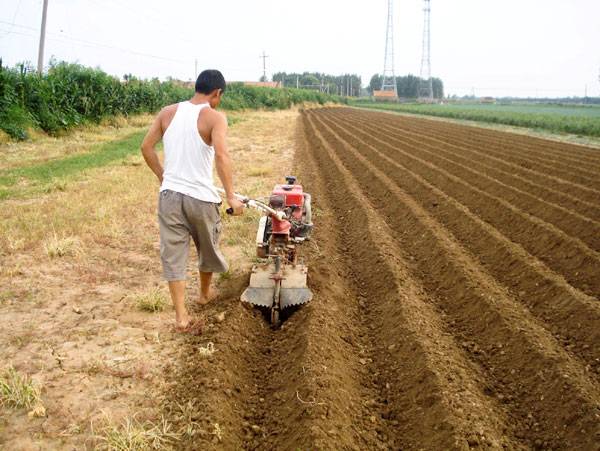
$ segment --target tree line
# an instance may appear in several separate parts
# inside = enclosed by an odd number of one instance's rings
[[[283,87],[319,90],[326,93],[348,96],[358,97],[361,93],[362,80],[360,76],[356,74],[351,74],[333,75],[317,72],[290,73],[282,72],[273,74],[273,82],[282,82]]]
[[[396,81],[398,96],[402,98],[418,98],[420,88],[426,81],[415,75],[410,74],[408,75],[396,77]],[[433,91],[433,97],[437,99],[442,99],[444,96],[444,87],[441,79],[433,77],[432,79]],[[374,74],[371,79],[368,88],[369,94],[372,94],[374,90],[381,90],[383,76],[380,74]]]

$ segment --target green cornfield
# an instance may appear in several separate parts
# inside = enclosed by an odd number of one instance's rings
[[[357,102],[353,105],[360,107],[424,115],[444,117],[544,130],[556,133],[566,133],[584,136],[600,136],[600,106],[587,106],[548,104],[420,104],[387,104],[368,102]]]
[[[141,80],[129,76],[122,81],[98,69],[63,62],[52,63],[47,73],[41,76],[34,72],[31,67],[20,65],[14,68],[2,67],[0,59],[0,128],[12,138],[19,140],[27,139],[29,129],[40,129],[52,135],[84,123],[97,123],[108,117],[158,111],[162,106],[191,98],[194,90],[177,81]],[[303,102],[327,103],[343,101],[338,97],[307,90],[266,88],[231,84],[227,88],[222,105],[224,109],[232,110],[265,108],[270,109],[284,109]]]

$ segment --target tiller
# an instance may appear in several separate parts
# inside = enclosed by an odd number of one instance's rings
[[[275,185],[267,203],[239,195],[235,196],[247,206],[261,210],[265,214],[260,218],[256,237],[257,257],[263,262],[253,267],[249,286],[241,295],[241,301],[270,310],[271,325],[276,329],[280,324],[280,314],[283,309],[307,303],[312,299],[312,293],[307,286],[307,266],[298,262],[298,245],[309,239],[313,227],[311,215],[311,195],[303,192],[302,186],[296,184],[296,176],[286,176],[287,184]],[[228,208],[227,213],[233,212]]]

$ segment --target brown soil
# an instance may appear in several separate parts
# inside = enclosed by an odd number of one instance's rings
[[[226,305],[226,327],[209,327],[201,338],[190,338],[182,365],[172,368],[172,383],[166,395],[165,410],[176,423],[183,404],[195,406],[197,429],[180,445],[186,449],[530,449],[597,449],[600,438],[600,266],[598,234],[600,205],[593,195],[598,177],[589,169],[600,159],[598,150],[431,121],[349,109],[331,108],[305,111],[299,121],[296,156],[297,176],[314,198],[316,232],[303,251],[310,266],[309,283],[316,296],[310,304],[292,313],[280,331],[271,331],[260,312],[242,307],[237,300],[248,278],[235,278],[220,305]],[[194,350],[211,340],[218,351],[208,359]],[[215,318],[218,310],[209,308],[207,318]],[[565,165],[557,164],[564,153]]]
[[[280,330],[272,331],[261,311],[242,306],[238,298],[247,285],[256,215],[225,219],[224,248],[234,270],[219,280],[220,297],[206,306],[192,308],[204,321],[202,336],[171,334],[172,310],[155,316],[135,311],[123,295],[158,282],[154,214],[156,202],[141,191],[129,202],[131,224],[121,225],[127,231],[143,226],[148,238],[123,247],[121,238],[104,237],[93,256],[54,261],[42,268],[39,249],[29,252],[27,242],[4,258],[16,299],[40,296],[28,288],[37,277],[46,285],[34,287],[52,301],[32,314],[30,305],[5,305],[2,318],[11,319],[8,333],[30,332],[20,340],[0,340],[14,366],[30,374],[45,374],[48,386],[43,394],[50,416],[30,424],[20,411],[21,427],[6,415],[0,422],[0,443],[19,450],[42,446],[53,436],[50,448],[83,447],[93,444],[84,423],[96,418],[101,408],[118,417],[161,418],[179,435],[173,446],[185,450],[408,449],[600,449],[600,176],[600,150],[443,122],[346,108],[304,110],[298,119],[294,150],[291,129],[296,113],[248,115],[234,131],[231,142],[240,171],[239,184],[252,195],[267,195],[272,182],[281,178],[295,149],[295,174],[313,198],[315,233],[301,251],[309,269],[309,285],[315,295],[313,302],[290,313]],[[124,356],[148,365],[149,369],[127,366],[133,373],[124,378],[115,372]],[[119,168],[133,178],[143,168]],[[114,366],[96,368],[92,356]],[[66,274],[80,284],[65,282]],[[190,300],[198,293],[193,285]]]

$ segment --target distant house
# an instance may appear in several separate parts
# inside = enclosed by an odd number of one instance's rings
[[[480,99],[481,103],[490,104],[494,104],[496,103],[496,99],[493,97],[484,97]]]
[[[272,82],[248,81],[244,81],[240,83],[242,83],[246,86],[256,86],[260,87],[277,88],[281,88],[281,82]]]
[[[386,90],[387,91],[379,90],[374,90],[373,92],[373,96],[375,100],[390,101],[396,101],[398,98],[395,92],[394,91]]]

